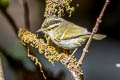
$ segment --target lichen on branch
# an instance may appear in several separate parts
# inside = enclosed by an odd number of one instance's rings
[[[73,6],[71,7],[70,5],[72,1],[73,0],[45,0],[46,2],[46,7],[44,15],[46,18],[56,16],[60,17],[65,15],[65,13],[68,13],[70,18],[71,15],[73,11],[74,13],[74,7]]]
[[[47,58],[49,62],[51,62],[53,65],[55,61],[59,61],[66,66],[71,73],[73,78],[76,80],[83,80],[79,78],[81,78],[81,75],[82,71],[81,66],[77,66],[78,62],[76,58],[73,56],[67,65],[66,63],[65,65],[66,60],[68,59],[70,55],[68,55],[69,53],[70,52],[61,48],[59,48],[55,45],[50,42],[49,44],[49,42],[50,40],[48,36],[46,36],[47,42],[46,44],[43,39],[38,39],[38,38],[37,34],[34,34],[25,29],[20,29],[18,35],[21,40],[23,44],[27,46],[27,45],[31,45],[32,47],[40,49],[39,50],[40,54],[44,54],[45,58]]]

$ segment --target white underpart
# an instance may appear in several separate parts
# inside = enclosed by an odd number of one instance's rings
[[[59,41],[52,40],[55,44],[65,49],[73,49],[82,45],[78,44],[80,45],[76,44],[73,43],[78,39],[69,39],[67,40],[62,40],[58,42]]]

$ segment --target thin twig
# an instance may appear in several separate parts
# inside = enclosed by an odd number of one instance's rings
[[[24,10],[24,15],[25,25],[26,29],[30,30],[30,24],[29,13],[29,9],[28,4],[26,0],[22,0],[21,2],[22,2]]]
[[[18,32],[18,28],[15,22],[11,16],[10,16],[6,10],[7,9],[0,8],[0,9],[7,19],[8,21],[11,25],[11,26],[13,29],[17,37],[19,36],[17,36]]]
[[[102,19],[103,16],[107,6],[109,4],[110,0],[106,0],[106,1],[100,14],[98,18],[97,19],[96,23],[90,36],[90,37],[87,42],[85,47],[84,48],[81,56],[79,60],[78,66],[82,64],[87,52],[88,52],[88,49],[91,43],[93,37],[96,32],[98,31],[99,25],[101,23]]]
[[[2,65],[1,54],[0,57],[0,80],[5,80],[4,77],[4,75]]]
[[[6,51],[2,50],[4,49],[0,47],[0,80],[5,80],[4,74],[3,70],[1,57],[1,53],[4,53]]]

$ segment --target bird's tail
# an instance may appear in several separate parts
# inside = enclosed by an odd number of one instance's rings
[[[101,40],[107,37],[106,35],[100,34],[94,34],[93,39],[100,40]],[[87,38],[91,37],[89,36],[91,35],[85,35],[81,37]]]
[[[92,37],[94,38],[92,39],[101,40],[107,37],[106,35],[100,34],[96,34]]]

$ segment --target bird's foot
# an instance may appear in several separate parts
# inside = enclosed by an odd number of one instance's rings
[[[76,48],[69,57],[66,61],[65,64],[67,64],[75,53],[76,52],[78,48]]]

